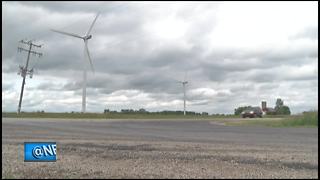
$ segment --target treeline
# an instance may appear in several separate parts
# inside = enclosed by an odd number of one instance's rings
[[[142,108],[137,110],[133,109],[122,109],[119,111],[107,109],[104,109],[102,113],[103,114],[128,114],[139,115],[137,114],[146,115],[144,114],[153,115],[182,115],[185,113],[182,111],[174,111],[166,110],[162,111],[150,112]],[[204,112],[186,111],[186,115],[197,116],[209,116],[220,117],[224,117],[235,116],[232,114],[217,113],[209,114],[208,112]],[[30,113],[41,114],[53,113],[56,114],[82,114],[82,112],[75,111],[67,112],[46,112],[43,110],[36,110],[38,111],[29,112],[21,111],[22,114]],[[86,112],[86,114],[102,114],[100,113]],[[10,113],[16,113],[14,112],[7,112]]]
[[[249,108],[251,108],[251,106],[241,106],[243,107],[239,107],[235,109],[235,115],[239,115],[245,110]]]
[[[182,115],[185,113],[182,111],[171,111],[167,110],[154,112],[150,112],[142,108],[138,110],[130,109],[121,109],[121,111],[120,112],[116,111],[111,111],[108,109],[104,109],[104,113],[113,113],[130,114],[152,114],[169,115]],[[206,112],[199,113],[199,112],[190,111],[186,111],[186,115],[192,115],[207,116],[210,114]]]

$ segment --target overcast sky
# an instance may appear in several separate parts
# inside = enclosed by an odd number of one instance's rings
[[[31,56],[29,67],[36,69],[33,78],[27,77],[21,111],[31,111],[44,110],[48,112],[62,112],[81,111],[83,66],[89,63],[83,59],[83,40],[49,31],[51,28],[83,35],[87,32],[97,12],[101,12],[91,33],[93,38],[89,40],[89,47],[94,66],[95,72],[88,71],[87,98],[87,112],[103,112],[104,108],[115,110],[144,108],[149,111],[174,110],[183,110],[183,86],[176,81],[187,79],[187,111],[217,113],[234,113],[234,108],[246,105],[261,106],[261,101],[266,100],[268,107],[274,107],[277,98],[281,98],[294,114],[304,111],[318,109],[318,2],[154,2],[2,2],[2,111],[17,111],[22,79],[17,73],[20,65],[26,65],[27,52],[17,52],[17,46],[26,47],[18,43],[22,39],[34,39],[36,44],[43,44],[42,48],[32,48],[36,51],[43,53],[42,57]]]

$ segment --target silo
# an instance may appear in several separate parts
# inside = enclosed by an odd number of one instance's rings
[[[267,109],[267,105],[266,101],[262,101],[261,105],[262,103],[261,107],[262,105],[262,111],[266,111]]]

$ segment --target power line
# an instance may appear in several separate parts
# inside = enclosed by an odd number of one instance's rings
[[[23,40],[22,40],[18,42],[25,44],[26,44],[30,47],[27,49],[20,47],[18,47],[18,52],[24,51],[28,52],[27,60],[26,65],[25,67],[21,66],[18,67],[20,68],[18,74],[19,76],[20,74],[23,78],[21,90],[19,102],[18,108],[18,112],[19,114],[21,110],[21,106],[23,94],[25,82],[26,75],[29,75],[31,79],[33,75],[33,67],[32,69],[28,69],[29,60],[30,58],[30,54],[37,55],[40,57],[42,56],[42,53],[37,52],[32,50],[32,46],[33,47],[41,48],[42,45],[37,45],[32,43],[32,40],[27,41]]]

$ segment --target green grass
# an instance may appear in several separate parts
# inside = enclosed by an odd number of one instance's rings
[[[318,112],[316,111],[312,111],[314,112],[308,112],[304,113],[301,117],[297,117],[290,119],[286,119],[280,122],[282,126],[305,126],[318,127]]]
[[[184,116],[181,114],[168,114],[146,113],[118,113],[110,112],[106,114],[102,113],[80,113],[76,112],[72,113],[57,113],[47,112],[43,113],[39,112],[23,112],[19,114],[15,112],[2,112],[2,117],[17,118],[50,118],[73,119],[204,119],[211,120],[209,119],[219,120],[236,118],[240,118],[240,116],[234,115],[209,115],[205,116],[201,115],[188,115]],[[270,116],[266,116],[266,118],[278,118],[289,117],[287,116],[276,116],[268,115]]]
[[[317,111],[313,111],[311,112],[307,112],[302,115],[288,116],[290,117],[286,116],[285,118],[278,120],[263,120],[265,119],[257,120],[253,120],[247,121],[249,120],[244,120],[236,122],[228,122],[225,124],[230,125],[237,125],[244,126],[251,125],[255,126],[257,125],[261,126],[278,127],[318,127],[318,113]]]
[[[3,112],[1,117],[18,118],[53,118],[74,119],[216,119],[229,118],[233,118],[237,117],[238,119],[238,116],[231,115],[225,116],[210,115],[206,116],[198,115],[185,115],[187,116],[180,115],[176,115],[154,114],[156,113],[150,114],[138,114],[131,113],[133,114],[117,113],[109,113],[105,114],[101,113],[46,113],[34,112],[22,113],[18,114],[14,112]]]

